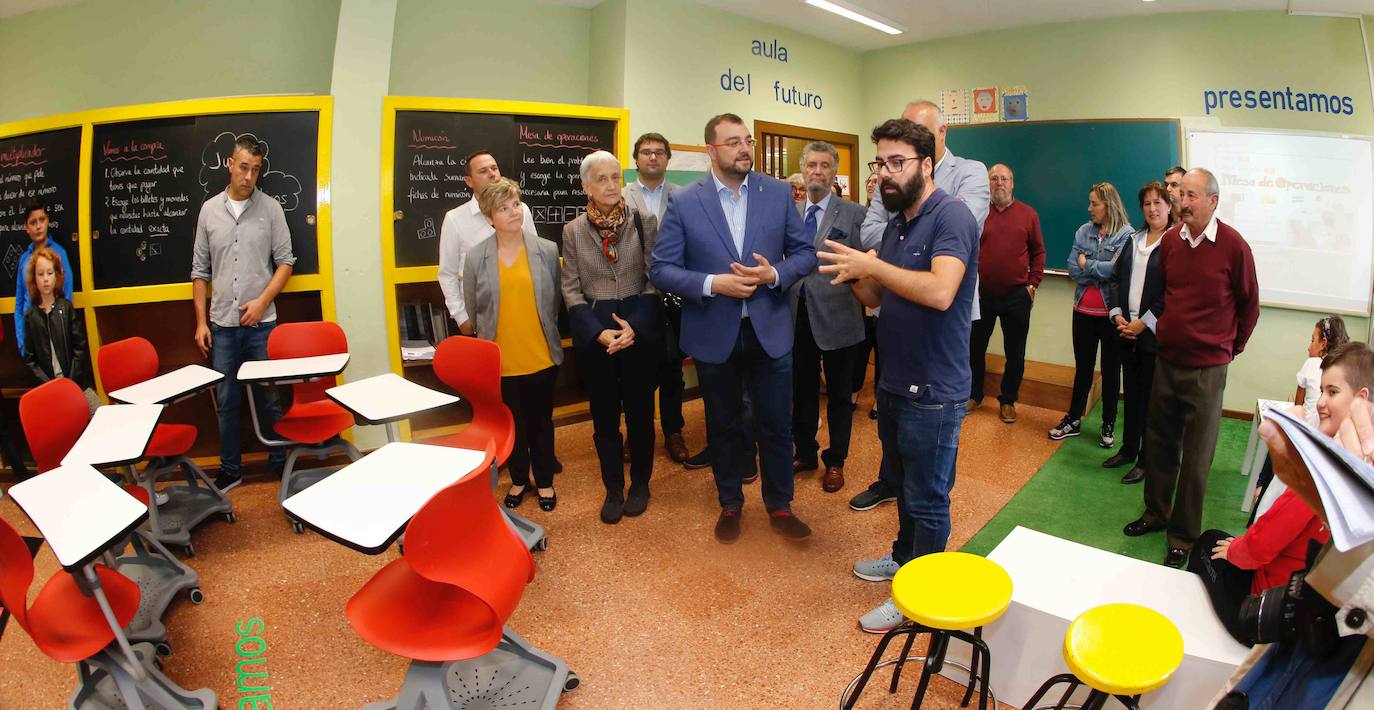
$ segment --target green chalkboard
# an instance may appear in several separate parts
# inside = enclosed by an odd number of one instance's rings
[[[1064,271],[1075,231],[1088,220],[1088,192],[1093,184],[1106,181],[1117,187],[1133,224],[1138,228],[1144,223],[1137,199],[1138,189],[1151,180],[1162,180],[1165,170],[1180,163],[1180,126],[1176,119],[1028,122],[949,126],[948,148],[960,157],[976,159],[990,167],[999,162],[1011,167],[1015,181],[1014,196],[1039,212],[1047,253],[1046,268]]]

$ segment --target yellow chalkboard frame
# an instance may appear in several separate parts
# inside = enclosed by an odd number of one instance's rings
[[[330,197],[333,98],[329,96],[272,96],[198,99],[97,109],[0,124],[0,138],[74,127],[82,128],[81,152],[78,176],[78,239],[83,289],[73,294],[74,306],[84,310],[90,350],[93,354],[101,347],[95,307],[192,300],[192,286],[189,280],[183,283],[106,289],[94,289],[91,243],[91,159],[95,125],[154,119],[217,114],[315,111],[319,114],[317,157],[317,244],[320,273],[292,276],[283,290],[287,292],[319,292],[321,301],[321,312],[326,320],[335,320],[334,283],[332,263],[332,209]],[[15,298],[0,298],[0,313],[14,313]],[[96,371],[97,388],[104,393]]]
[[[396,292],[397,284],[437,282],[438,266],[397,267],[395,262],[394,223],[393,219],[395,139],[395,124],[397,111],[425,111],[524,115],[561,118],[586,118],[616,121],[615,154],[624,166],[630,155],[629,109],[583,105],[483,99],[389,96],[384,98],[381,144],[381,238],[388,355],[392,371],[399,375],[404,375],[399,345],[399,329]],[[409,439],[409,422],[403,422],[403,438]]]

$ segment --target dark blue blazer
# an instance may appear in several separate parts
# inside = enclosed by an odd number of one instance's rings
[[[710,364],[724,363],[733,351],[740,333],[741,300],[720,295],[703,297],[703,284],[707,274],[729,274],[731,262],[754,266],[753,252],[765,256],[778,272],[777,288],[760,285],[747,301],[752,326],[765,352],[774,359],[791,353],[794,328],[787,297],[789,287],[817,267],[814,245],[804,237],[802,218],[792,198],[790,184],[755,171],[748,175],[748,199],[743,254],[737,252],[710,173],[674,194],[660,226],[649,277],[655,287],[683,298],[681,349],[696,360]]]

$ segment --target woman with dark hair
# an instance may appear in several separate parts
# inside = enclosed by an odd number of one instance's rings
[[[1121,450],[1102,464],[1106,468],[1116,468],[1135,461],[1135,466],[1121,479],[1123,483],[1136,483],[1143,480],[1145,470],[1144,445],[1146,418],[1152,386],[1156,348],[1154,329],[1163,305],[1163,287],[1159,270],[1158,245],[1163,234],[1174,224],[1166,186],[1154,180],[1141,188],[1137,196],[1147,225],[1133,234],[1118,256],[1110,283],[1107,302],[1111,321],[1116,327],[1123,377],[1125,400],[1125,422]]]
[[[1102,392],[1102,424],[1099,444],[1104,448],[1112,448],[1115,442],[1114,431],[1119,390],[1120,368],[1118,359],[1116,330],[1107,316],[1106,291],[1118,253],[1134,231],[1115,187],[1106,182],[1093,185],[1089,193],[1089,211],[1091,219],[1077,230],[1067,262],[1069,275],[1077,284],[1073,304],[1072,336],[1075,364],[1075,378],[1069,410],[1060,422],[1049,431],[1049,439],[1060,440],[1080,434],[1082,417],[1091,388],[1099,347],[1101,352]]]

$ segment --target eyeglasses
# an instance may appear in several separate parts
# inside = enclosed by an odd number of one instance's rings
[[[667,156],[666,150],[659,150],[643,149],[639,151],[639,155],[647,158],[654,157],[662,158]]]
[[[906,164],[919,162],[921,159],[914,156],[895,156],[882,160],[877,160],[867,163],[868,167],[873,174],[877,174],[885,166],[890,174],[897,174],[902,172]]]
[[[752,150],[756,145],[756,141],[752,138],[738,139],[740,138],[734,138],[723,143],[707,143],[713,147],[735,149],[746,146]]]

